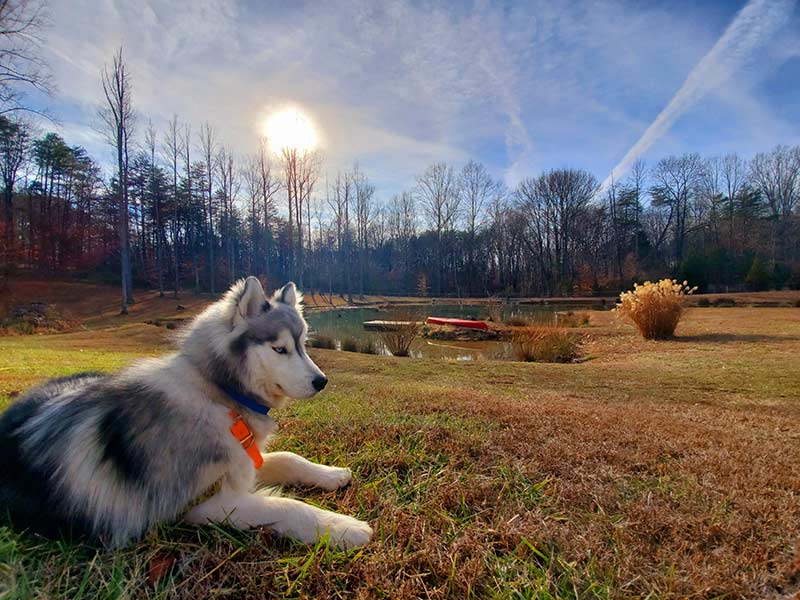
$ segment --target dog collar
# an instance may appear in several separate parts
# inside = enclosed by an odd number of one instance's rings
[[[252,411],[263,416],[267,415],[271,407],[262,404],[254,398],[226,385],[218,384],[221,390],[227,394],[230,398],[239,404]]]
[[[230,427],[231,432],[246,452],[252,461],[256,469],[260,469],[263,464],[263,458],[255,442],[254,434],[243,418],[237,411],[232,409],[229,414],[233,421]]]

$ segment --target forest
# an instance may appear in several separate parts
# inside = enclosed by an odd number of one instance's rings
[[[800,197],[800,148],[780,146],[749,161],[734,154],[704,159],[695,153],[664,158],[650,168],[640,161],[627,179],[601,191],[594,175],[579,169],[558,169],[525,178],[511,191],[473,160],[460,167],[439,162],[428,167],[408,190],[384,200],[358,165],[326,181],[319,152],[272,156],[265,143],[253,155],[239,155],[218,143],[214,128],[206,123],[197,131],[175,119],[161,136],[150,126],[125,160],[122,179],[117,172],[106,178],[100,165],[79,146],[73,146],[53,132],[36,137],[26,122],[2,117],[0,121],[0,166],[3,188],[3,261],[6,273],[28,271],[43,275],[66,274],[117,282],[120,277],[120,181],[124,179],[133,283],[171,291],[183,289],[215,293],[243,274],[256,274],[276,282],[292,278],[308,289],[345,294],[522,295],[565,295],[615,291],[641,278],[675,275],[707,290],[800,286],[797,204]]]
[[[23,111],[4,111],[0,117],[0,171],[2,175],[2,274],[5,279],[20,273],[66,276],[123,284],[123,309],[134,300],[133,289],[144,285],[168,293],[217,293],[237,278],[254,273],[273,285],[291,279],[307,290],[357,297],[370,294],[457,296],[553,296],[615,294],[635,281],[672,275],[710,292],[800,287],[800,147],[779,145],[747,159],[735,153],[707,158],[694,153],[665,157],[649,165],[639,160],[624,179],[602,187],[593,173],[568,167],[530,174],[511,189],[474,159],[460,165],[436,162],[419,173],[403,192],[387,197],[360,167],[329,174],[322,151],[287,148],[275,153],[266,139],[253,139],[254,152],[224,146],[213,123],[191,124],[176,116],[160,131],[134,108],[131,80],[121,48],[104,67],[98,93],[98,122],[117,158],[111,168],[69,141],[32,123]]]

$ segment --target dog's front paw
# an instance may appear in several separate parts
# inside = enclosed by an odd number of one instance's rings
[[[339,489],[346,486],[351,482],[352,476],[351,470],[347,468],[329,467],[326,466],[324,471],[320,471],[313,485],[327,491],[331,491]]]
[[[331,513],[320,525],[320,534],[327,532],[329,537],[330,544],[342,549],[350,549],[366,545],[371,539],[373,532],[368,523],[348,516],[335,513]]]

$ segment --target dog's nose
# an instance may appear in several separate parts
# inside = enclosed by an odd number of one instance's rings
[[[312,384],[316,391],[320,391],[325,388],[326,384],[327,384],[328,380],[324,375],[321,375],[316,377],[312,380]]]

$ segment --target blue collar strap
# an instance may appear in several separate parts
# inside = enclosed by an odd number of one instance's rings
[[[221,390],[237,403],[254,412],[261,415],[267,415],[270,409],[270,407],[260,403],[255,398],[223,384],[218,384]]]

